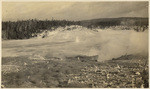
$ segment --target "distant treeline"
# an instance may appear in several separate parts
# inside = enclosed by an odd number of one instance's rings
[[[50,30],[54,30],[56,28],[60,26],[64,27],[65,26],[74,25],[78,25],[78,22],[71,21],[61,20],[50,20],[52,21],[47,20],[43,21],[39,20],[35,20],[31,19],[33,20],[19,21],[13,22],[9,21],[5,22],[2,22],[2,38],[5,39],[27,39],[31,37],[32,37],[32,33],[38,33],[42,31],[42,30],[46,30],[46,29]]]
[[[148,18],[108,18],[104,19],[97,19],[91,20],[79,21],[75,21],[59,20],[38,20],[34,19],[30,20],[17,21],[11,22],[13,21],[8,21],[2,22],[2,38],[5,39],[27,39],[31,38],[33,33],[38,33],[44,30],[56,30],[54,29],[61,26],[62,27],[63,27],[71,25],[79,25],[89,28],[98,28],[96,27],[102,28],[121,25],[122,26],[148,26]]]
[[[120,18],[105,18],[97,19],[87,20],[81,21],[82,26],[91,27],[98,27],[103,28],[113,26],[148,26],[148,18],[144,18],[132,17],[124,17]]]

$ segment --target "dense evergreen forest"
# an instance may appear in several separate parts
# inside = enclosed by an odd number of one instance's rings
[[[148,26],[148,18],[110,18],[106,18],[104,19],[95,19],[91,20],[77,21],[58,20],[38,20],[34,19],[30,20],[14,21],[8,21],[2,22],[2,38],[5,39],[28,39],[32,37],[32,33],[39,33],[43,31],[44,30],[50,30],[50,31],[54,30],[58,27],[63,27],[71,25],[80,25],[89,28],[95,28],[99,27],[102,28],[114,26],[128,26],[132,25],[139,26]]]
[[[76,25],[80,23],[72,21],[60,20],[50,20],[52,21],[48,20],[43,21],[39,20],[35,20],[31,19],[33,20],[19,21],[13,22],[9,21],[5,22],[2,22],[2,38],[5,39],[27,39],[31,37],[32,37],[32,33],[38,33],[42,31],[42,30],[46,30],[46,29],[50,30],[54,30],[56,28],[60,26],[65,27],[63,26]]]

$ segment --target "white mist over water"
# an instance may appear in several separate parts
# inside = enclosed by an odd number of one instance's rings
[[[119,30],[119,31],[110,30],[106,31],[108,30],[104,31],[101,31],[100,34],[101,35],[99,39],[99,45],[100,43],[99,51],[96,51],[96,53],[94,53],[99,55],[99,61],[107,60],[111,60],[110,59],[119,57],[123,55],[134,54],[143,55],[147,56],[148,54],[148,31],[142,32],[136,32],[132,30],[127,31],[123,31]]]
[[[99,57],[98,61],[111,60],[112,58],[116,58],[121,56],[124,55],[129,54],[148,55],[148,31],[142,32],[138,32],[131,30],[104,30],[96,29],[99,31],[97,32],[92,31],[88,29],[75,28],[77,29],[66,31],[56,31],[50,32],[48,37],[46,38],[40,39],[36,38],[25,40],[19,40],[3,41],[2,44],[2,57],[6,57],[23,56],[32,56],[33,54],[38,55],[44,57],[47,55],[51,55],[49,56],[64,58],[70,56],[85,55],[90,56],[99,55]]]

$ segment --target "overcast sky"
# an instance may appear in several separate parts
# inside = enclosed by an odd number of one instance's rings
[[[99,18],[107,18],[126,17],[148,17],[148,2],[131,2],[127,1],[129,2],[3,2],[2,5],[2,20],[5,21],[9,21],[7,20],[14,21],[18,20],[35,19],[35,18],[38,19],[43,20],[48,19],[52,19],[52,16],[54,19],[58,19],[75,20],[85,20]]]

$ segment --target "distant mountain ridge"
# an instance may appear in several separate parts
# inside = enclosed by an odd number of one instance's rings
[[[118,25],[127,25],[127,22],[128,23],[130,23],[128,25],[135,25],[141,26],[145,25],[148,26],[148,18],[140,17],[121,17],[117,18],[102,18],[96,19],[86,20],[82,20],[81,23],[85,25],[88,25],[86,24],[91,25],[92,24],[98,26],[96,25],[101,25],[105,26],[109,25],[109,26],[113,25],[111,26]],[[126,24],[124,24],[122,23],[126,23]]]
[[[138,19],[144,20],[148,20],[148,17],[120,17],[116,18],[100,18],[87,20],[82,20],[82,22],[86,21],[84,22],[89,21],[104,21],[117,20],[125,20],[129,19],[132,20],[130,19],[135,20],[140,20]]]

